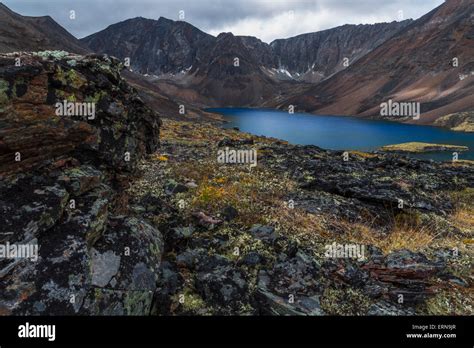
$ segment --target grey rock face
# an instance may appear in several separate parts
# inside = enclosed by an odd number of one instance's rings
[[[250,233],[256,238],[266,242],[270,242],[274,241],[277,237],[277,233],[275,231],[273,227],[256,224],[250,229]]]
[[[112,279],[117,273],[120,266],[120,256],[115,255],[113,251],[109,250],[103,254],[99,253],[96,249],[93,248],[91,253],[92,253],[91,267],[92,271],[92,285],[100,287],[105,287]]]
[[[240,271],[228,266],[220,267],[208,272],[201,272],[197,274],[195,282],[197,289],[203,298],[204,299],[221,306],[226,307],[237,307],[240,301],[244,302],[248,300],[247,284],[243,275]]]
[[[346,57],[349,65],[388,39],[411,22],[411,19],[401,22],[383,23],[371,25],[344,25],[339,27],[318,32],[300,35],[292,38],[275,40],[270,44],[274,53],[278,58],[280,67],[287,69],[291,73],[299,73],[301,80],[315,81],[323,79],[345,68],[344,63]]]

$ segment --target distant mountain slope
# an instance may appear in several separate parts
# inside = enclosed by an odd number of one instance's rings
[[[347,57],[352,62],[369,52],[407,25],[412,20],[372,25],[347,25],[319,32],[300,35],[289,39],[276,40],[269,45],[254,37],[248,36],[235,36],[230,33],[223,33],[217,38],[203,32],[190,24],[180,21],[174,21],[161,17],[155,20],[138,17],[112,25],[81,40],[85,44],[92,50],[99,53],[106,53],[122,59],[130,57],[132,68],[140,73],[154,75],[173,74],[182,74],[199,64],[201,68],[204,61],[211,63],[208,58],[210,52],[216,52],[217,48],[221,49],[220,56],[232,53],[224,50],[238,46],[243,49],[239,52],[241,59],[252,61],[259,67],[263,67],[267,75],[273,79],[282,80],[294,79],[314,82],[325,78],[342,68],[343,58]],[[221,35],[225,35],[227,44],[223,47]]]
[[[217,37],[213,46],[201,60],[196,62],[188,74],[187,86],[197,91],[215,106],[222,105],[236,106],[243,105],[258,105],[264,100],[277,94],[280,87],[278,81],[271,78],[263,67],[265,63],[273,67],[275,63],[271,54],[270,47],[259,40],[255,38],[235,36],[230,33],[222,33]]]
[[[99,32],[80,40],[96,53],[106,53],[117,57],[121,59],[130,58],[131,67],[138,72],[146,74],[160,75],[170,73],[176,73],[189,69],[195,62],[199,61],[208,48],[213,45],[215,38],[205,33],[185,22],[179,21],[174,21],[161,17],[157,20],[147,19],[139,17],[114,24]]]
[[[81,54],[88,53],[89,49],[72,35],[69,33],[49,16],[39,17],[34,17],[22,16],[12,11],[0,2],[0,52],[5,53],[17,51],[62,50]]]
[[[161,18],[157,20],[134,18],[113,25],[81,40],[93,51],[112,55],[122,59],[129,57],[132,69],[138,73],[160,77],[152,79],[166,95],[172,98],[205,106],[256,106],[264,104],[268,100],[285,95],[290,92],[303,91],[304,84],[295,85],[296,81],[319,81],[339,70],[343,58],[347,57],[353,61],[369,51],[407,25],[409,21],[360,26],[350,25],[328,30],[320,33],[307,34],[284,40],[278,40],[269,45],[254,37],[246,36],[236,36],[231,33],[222,33],[216,37],[206,34],[188,23]],[[298,50],[301,54],[293,55],[292,50]]]
[[[474,0],[448,0],[444,4],[412,23],[390,39],[345,70],[301,94],[294,94],[283,102],[276,102],[281,108],[291,104],[310,113],[375,116],[380,115],[380,104],[390,99],[400,101],[421,103],[422,118],[416,122],[430,124],[440,116],[474,108]],[[457,67],[453,66],[455,57],[458,63]]]
[[[275,40],[270,44],[278,61],[279,67],[288,71],[294,78],[313,82],[317,82],[326,78],[334,73],[344,69],[344,59],[347,58],[348,63],[351,64],[384,42],[400,30],[410,24],[413,20],[406,20],[401,22],[384,23],[360,25],[345,25],[330,29],[317,32],[299,35],[288,39]]]
[[[129,57],[132,70],[143,74],[161,77],[150,80],[172,99],[204,106],[239,105],[256,105],[264,98],[272,98],[277,92],[278,81],[270,76],[262,66],[276,67],[277,62],[269,45],[253,37],[234,36],[230,33],[224,33],[216,37],[206,34],[188,23],[161,18],[157,20],[135,18],[112,25],[100,32],[87,37],[81,40],[96,52],[110,54],[122,59]],[[239,61],[237,67],[234,63],[237,57]]]

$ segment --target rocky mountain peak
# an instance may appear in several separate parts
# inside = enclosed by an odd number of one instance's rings
[[[121,59],[130,58],[132,69],[141,73],[158,75],[178,72],[188,69],[206,50],[209,45],[216,39],[212,36],[204,33],[186,22],[174,21],[161,17],[157,20],[138,18],[113,25],[97,33],[82,39],[83,42],[96,52],[110,54]]]
[[[219,34],[218,34],[217,38],[218,40],[231,39],[235,37],[233,33],[229,32],[223,32]]]
[[[160,16],[157,21],[162,24],[167,24],[171,25],[176,22],[172,20],[165,17]]]
[[[313,33],[303,34],[292,38],[275,40],[270,44],[278,59],[279,67],[287,70],[298,79],[311,82],[318,82],[345,68],[344,64],[350,65],[387,40],[409,24],[411,20],[399,22],[358,25],[346,25]]]

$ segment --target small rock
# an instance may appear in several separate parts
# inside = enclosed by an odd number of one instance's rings
[[[202,212],[197,212],[199,213],[193,213],[193,216],[198,219],[198,224],[208,229],[212,229],[218,224],[222,223],[222,220],[211,217]]]
[[[241,262],[243,264],[250,266],[254,266],[260,264],[262,261],[262,257],[259,253],[255,252],[249,252],[249,253],[245,255]]]
[[[92,251],[91,267],[92,275],[92,285],[100,287],[104,287],[108,285],[112,277],[116,275],[119,269],[121,260],[120,256],[115,254],[113,251],[109,250],[102,254],[93,248]]]
[[[242,273],[230,266],[219,267],[209,272],[201,272],[197,274],[195,281],[196,288],[204,300],[230,308],[234,310],[238,308],[240,301],[244,301],[248,295],[247,290],[248,288],[247,283]]]
[[[191,182],[187,182],[185,185],[186,187],[190,189],[194,189],[198,187],[198,185],[193,181],[189,181]]]
[[[165,189],[165,194],[170,195],[176,194],[179,193],[183,193],[188,191],[188,187],[187,187],[184,185],[176,182],[172,180],[171,180],[166,184]]]
[[[178,227],[173,230],[175,238],[179,240],[180,239],[187,239],[191,237],[194,231],[194,227],[192,226],[188,226],[186,227]]]
[[[233,207],[229,205],[230,206],[225,207],[222,212],[221,214],[224,218],[226,221],[230,221],[234,219],[238,216],[239,213],[238,210]]]
[[[253,236],[254,237],[263,241],[270,242],[274,241],[277,237],[277,235],[273,227],[264,225],[256,224],[255,223],[250,230],[250,232]]]
[[[367,315],[374,316],[411,316],[415,314],[414,310],[410,308],[404,308],[396,306],[386,301],[381,301],[372,305],[369,309]]]
[[[199,266],[200,262],[207,254],[204,249],[193,249],[191,250],[189,249],[176,256],[176,262],[178,266],[185,267],[190,269],[195,268],[198,264]]]

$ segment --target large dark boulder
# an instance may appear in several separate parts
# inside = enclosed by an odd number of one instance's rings
[[[8,258],[0,259],[0,314],[35,315],[62,315],[83,314],[102,315],[149,314],[159,277],[159,270],[163,249],[163,239],[160,232],[140,217],[117,215],[127,209],[126,189],[131,175],[136,172],[138,160],[157,149],[160,121],[159,116],[146,106],[120,75],[121,65],[116,59],[99,55],[79,56],[60,51],[43,52],[0,55],[0,194],[0,244],[28,248],[34,257]],[[89,103],[94,114],[70,115],[58,114],[56,103],[65,101],[76,103]],[[14,65],[18,58],[21,66]]]
[[[0,55],[0,141],[0,176],[38,168],[59,159],[72,154],[82,162],[89,162],[106,165],[118,170],[133,171],[137,162],[144,154],[154,152],[158,145],[158,140],[160,120],[155,113],[145,106],[137,94],[120,75],[121,65],[118,60],[105,56],[75,56],[59,51],[33,53]],[[65,101],[79,103],[89,103],[95,107],[95,114],[91,116],[57,116],[56,103]],[[21,62],[21,66],[15,66],[17,59]]]

